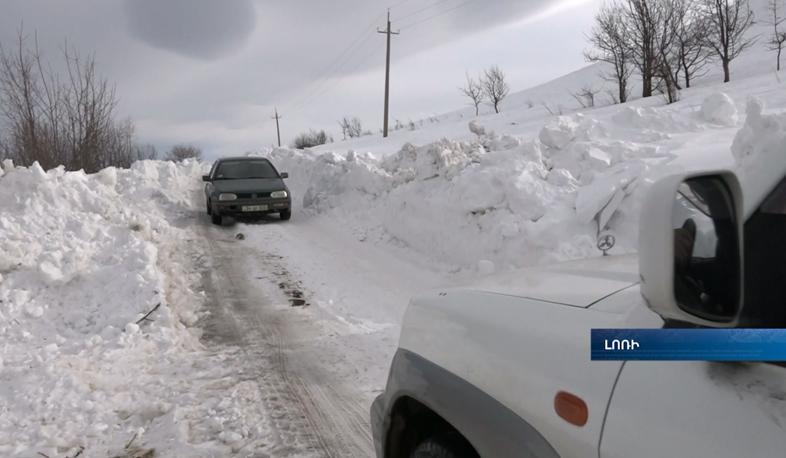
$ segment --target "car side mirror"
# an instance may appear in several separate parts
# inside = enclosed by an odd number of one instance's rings
[[[639,270],[641,278],[640,291],[648,307],[665,318],[711,327],[733,327],[738,324],[743,298],[742,241],[743,225],[742,192],[737,176],[727,171],[700,174],[683,174],[667,177],[653,184],[645,198],[641,210],[639,233]]]
[[[204,175],[203,174],[202,179],[203,182],[207,182],[211,181],[209,175]]]
[[[288,178],[289,176],[290,175],[286,172],[284,172],[280,174],[281,178],[284,179]]]

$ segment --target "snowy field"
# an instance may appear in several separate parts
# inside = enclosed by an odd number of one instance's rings
[[[0,184],[0,457],[128,457],[154,448],[157,456],[246,456],[259,449],[269,456],[320,456],[318,448],[369,455],[368,406],[385,384],[386,370],[397,344],[400,321],[410,295],[425,289],[496,271],[601,255],[595,245],[599,234],[612,233],[618,241],[611,254],[635,252],[639,203],[647,185],[660,176],[681,169],[736,167],[750,181],[749,167],[786,145],[786,88],[772,69],[775,57],[759,46],[733,62],[732,82],[720,86],[717,72],[707,75],[670,107],[658,97],[594,109],[567,110],[563,116],[552,116],[540,103],[569,106],[569,91],[596,77],[595,65],[548,84],[508,96],[501,114],[469,117],[467,109],[447,114],[414,130],[331,144],[312,150],[262,149],[253,154],[269,156],[288,179],[296,205],[292,220],[210,227],[202,198],[200,177],[210,164],[145,161],[127,170],[107,169],[95,175],[2,164]],[[302,299],[306,306],[291,307],[293,299]],[[294,431],[296,421],[309,433]]]

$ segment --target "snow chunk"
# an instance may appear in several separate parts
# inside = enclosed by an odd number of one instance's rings
[[[470,131],[475,134],[479,136],[482,136],[486,134],[485,127],[473,120],[474,121],[470,121],[469,126]]]
[[[737,133],[731,146],[731,152],[738,164],[743,164],[749,157],[774,151],[772,148],[783,147],[784,127],[783,116],[763,115],[764,102],[755,97],[751,97],[748,101],[746,109],[746,118],[744,126]]]
[[[738,114],[736,106],[732,98],[724,93],[715,93],[705,98],[701,105],[700,114],[703,119],[708,122],[728,127],[732,127],[736,125],[738,121]]]
[[[539,136],[540,141],[547,147],[559,150],[565,147],[576,138],[576,133],[579,126],[571,117],[565,116],[559,116],[559,117],[541,129]]]

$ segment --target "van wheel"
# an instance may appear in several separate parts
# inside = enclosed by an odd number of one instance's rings
[[[458,434],[451,434],[445,436],[435,437],[427,439],[417,446],[410,456],[410,458],[480,458],[472,447],[463,437]]]

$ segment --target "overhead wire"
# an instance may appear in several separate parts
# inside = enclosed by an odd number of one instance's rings
[[[377,21],[383,17],[386,14],[383,12],[373,20],[371,24],[335,59],[331,62],[319,76],[310,83],[305,86],[281,106],[287,106],[296,100],[312,85],[318,81],[324,82],[323,76],[328,72],[333,65],[337,62],[361,39],[366,35],[366,39],[360,46],[362,46],[369,39],[371,35],[367,36],[368,32],[376,25]],[[348,58],[352,56],[360,48],[356,48]],[[336,70],[330,75],[334,74]]]
[[[396,3],[388,7],[388,9],[390,9],[403,4],[407,3],[412,0],[403,0],[401,1]]]
[[[404,30],[432,19],[452,11],[464,6],[477,0],[469,0],[449,9],[433,15],[427,17],[421,20],[409,24],[402,27],[398,29],[399,31]]]
[[[360,46],[355,49],[352,53],[350,53],[344,61],[330,73],[327,78],[321,79],[320,83],[310,91],[303,97],[296,101],[293,99],[290,104],[287,105],[291,112],[292,107],[297,105],[301,103],[306,100],[315,93],[339,71],[345,65],[349,62],[350,58],[358,52],[363,46],[374,34],[370,33],[363,41]]]
[[[384,46],[384,42],[377,46],[350,70],[322,91],[318,92],[320,88],[332,78],[363,46],[374,34],[367,33],[373,28],[375,23],[385,15],[384,12],[375,18],[371,25],[364,30],[336,59],[331,62],[319,77],[307,85],[293,97],[283,105],[288,113],[294,113],[302,108],[311,104],[328,92],[356,70]],[[399,31],[407,29],[448,13],[471,3],[477,0],[468,0],[460,4],[406,25],[398,29]],[[444,3],[449,0],[439,0],[437,2],[394,20],[397,22]],[[321,77],[337,62],[365,36],[365,38],[359,46],[354,49],[338,67],[334,68],[326,78]],[[318,85],[299,99],[297,95],[305,93],[305,90],[319,80]],[[412,0],[402,0],[388,7],[388,9],[407,3]],[[271,120],[267,120],[264,124],[268,124]]]
[[[449,0],[440,0],[440,1],[425,7],[401,17],[394,20],[395,21],[399,21],[408,18],[428,9],[432,8],[438,5],[447,1]]]
[[[370,58],[385,45],[385,42],[381,43],[368,54],[356,65],[348,72],[344,75],[332,85],[328,87],[318,95],[313,98],[309,101],[293,108],[290,111],[290,113],[296,112],[301,108],[313,102],[320,97],[326,93],[354,72],[358,68]]]

